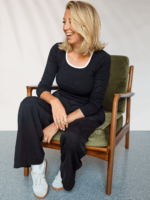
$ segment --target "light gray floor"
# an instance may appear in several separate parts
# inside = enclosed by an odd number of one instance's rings
[[[44,148],[46,154],[46,158],[48,162],[48,167],[46,176],[48,183],[50,187],[49,193],[45,199],[54,200],[101,200],[150,200],[150,155],[150,131],[130,131],[130,143],[129,150],[125,150],[125,138],[123,138],[116,148],[115,152],[114,161],[113,179],[112,182],[112,192],[110,196],[106,195],[107,163],[106,161],[97,158],[92,156],[87,155],[82,158],[82,166],[76,173],[76,182],[74,188],[70,191],[63,190],[57,191],[52,189],[51,185],[54,179],[58,172],[60,164],[60,150],[48,149]],[[38,199],[33,195],[32,184],[32,180],[30,173],[28,178],[23,176],[23,168],[15,169],[13,168],[14,154],[14,150],[16,138],[16,131],[0,131],[0,200],[31,200]],[[30,170],[31,173],[31,167]]]

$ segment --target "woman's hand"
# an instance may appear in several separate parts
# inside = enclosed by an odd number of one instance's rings
[[[52,109],[53,118],[54,122],[57,127],[58,129],[58,126],[61,130],[65,130],[66,126],[68,129],[68,121],[66,112],[64,107],[60,100],[56,97],[52,99],[50,103],[51,103]],[[60,121],[60,119],[63,119],[63,121]]]
[[[54,122],[52,123],[44,129],[43,130],[44,137],[43,138],[42,142],[47,143],[48,142],[49,144],[52,138],[57,132],[59,129],[60,128],[57,128]],[[44,139],[47,138],[47,140]]]

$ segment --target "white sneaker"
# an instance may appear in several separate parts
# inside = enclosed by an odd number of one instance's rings
[[[60,171],[60,169],[58,173],[56,177],[55,175],[55,178],[52,184],[52,188],[56,190],[60,190],[65,189],[63,187],[61,175]]]
[[[37,198],[41,199],[46,197],[48,192],[49,188],[48,184],[45,178],[45,175],[47,167],[47,161],[48,160],[44,159],[44,167],[42,173],[37,173],[33,172],[33,169],[31,172],[32,177],[33,181],[33,188],[34,194]]]

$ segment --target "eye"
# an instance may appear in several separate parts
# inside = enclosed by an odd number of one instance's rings
[[[65,21],[61,21],[64,23],[65,23]],[[71,21],[70,22],[71,24]]]

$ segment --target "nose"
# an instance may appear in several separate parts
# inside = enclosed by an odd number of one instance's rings
[[[63,28],[65,32],[67,30],[70,29],[70,23],[69,22],[65,22]]]

